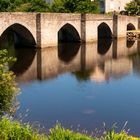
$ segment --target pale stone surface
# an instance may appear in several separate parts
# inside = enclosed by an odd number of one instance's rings
[[[108,16],[104,15],[88,14],[78,14],[58,13],[28,13],[16,12],[12,13],[4,12],[0,14],[0,35],[10,26],[14,24],[18,24],[21,25],[31,33],[36,42],[37,46],[38,47],[42,48],[56,46],[58,42],[58,32],[64,25],[69,24],[74,28],[75,28],[80,37],[82,41],[87,42],[92,42],[98,39],[98,26],[104,23],[110,28],[113,37],[126,37],[127,25],[130,23],[134,25],[136,30],[137,29],[138,29],[139,18],[135,16]],[[21,33],[23,32],[23,36],[26,37],[26,30],[24,31],[20,31],[17,29],[15,29]]]

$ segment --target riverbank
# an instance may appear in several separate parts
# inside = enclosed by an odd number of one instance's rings
[[[140,140],[140,138],[138,138],[131,136],[127,135],[127,133],[123,131],[122,131],[119,133],[115,133],[113,129],[107,132],[104,132],[104,135],[99,138],[95,137],[88,136],[84,134],[74,132],[71,130],[63,128],[60,124],[58,124],[53,128],[50,129],[48,134],[46,133],[41,134],[39,131],[40,130],[34,129],[34,131],[30,124],[21,124],[20,122],[11,120],[5,117],[3,117],[0,122],[0,140]]]

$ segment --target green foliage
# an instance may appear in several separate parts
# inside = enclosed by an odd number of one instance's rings
[[[135,15],[140,14],[140,0],[135,0],[137,1],[131,1],[131,2],[126,4],[125,9],[128,13],[130,15]]]
[[[82,13],[99,13],[99,6],[97,1],[85,0],[54,0],[54,1],[51,7],[52,12],[61,12],[66,13],[64,12],[71,13],[75,13],[73,12]]]
[[[3,12],[11,12],[15,11],[19,12],[17,11],[24,12],[44,12],[49,11],[49,7],[48,2],[47,4],[45,0],[1,0],[0,3],[0,11]]]
[[[77,133],[72,131],[68,129],[63,128],[60,124],[56,124],[56,126],[55,127],[50,129],[50,133],[48,134],[40,134],[38,130],[37,129],[33,131],[33,129],[30,124],[25,124],[23,125],[17,121],[14,121],[5,117],[1,117],[3,118],[0,121],[0,140],[140,140],[140,138],[132,137],[133,136],[128,136],[126,132],[124,131],[119,132],[121,133],[115,133],[114,129],[113,128],[109,131],[105,131],[104,135],[100,137],[99,138],[95,137],[88,136],[84,134],[82,134],[78,132]]]
[[[30,3],[27,4],[31,5],[26,8],[28,9],[25,9],[25,11],[30,12],[45,12],[50,11],[50,6],[49,8],[48,2],[47,4],[45,0],[31,0]],[[20,6],[22,7],[24,5],[26,5],[24,4],[22,5]]]
[[[75,13],[73,12],[80,13],[99,13],[99,1],[97,0],[92,1],[90,0],[54,0],[53,4],[51,5],[50,5],[45,1],[47,0],[1,0],[0,3],[0,11],[3,12],[12,12],[16,11],[23,12],[54,12],[71,13]]]
[[[16,85],[14,73],[13,75],[13,72],[9,71],[8,68],[8,63],[12,61],[15,61],[15,59],[11,57],[7,57],[8,53],[6,50],[0,50],[0,115],[1,115],[5,113],[14,113],[16,109],[15,110],[16,106],[16,95],[17,95],[19,90],[18,89]]]
[[[7,118],[5,117],[4,116],[0,122],[0,140],[47,140],[47,137],[45,135],[41,134],[40,135],[37,131],[33,131],[30,125],[21,125],[19,122],[15,121],[11,121]]]
[[[8,11],[8,7],[10,6],[10,0],[0,0],[0,10],[1,12]]]
[[[54,128],[50,129],[50,133],[48,137],[48,140],[94,140],[94,138],[87,136],[83,134],[77,133],[75,133],[68,129],[63,128],[60,124],[57,124]]]
[[[75,11],[81,13],[99,13],[99,7],[98,2],[94,1],[96,2],[92,2],[91,0],[87,1],[89,0],[85,1],[79,1],[79,2],[77,6]]]

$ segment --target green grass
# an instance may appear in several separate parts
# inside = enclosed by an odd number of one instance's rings
[[[40,134],[39,131],[35,130],[33,131],[32,127],[28,124],[24,125],[20,123],[17,121],[12,121],[9,119],[5,117],[3,117],[0,122],[0,140],[140,140],[140,138],[132,137],[133,136],[128,136],[125,131],[121,131],[120,133],[115,133],[114,129],[113,128],[109,131],[105,131],[103,135],[99,138],[95,137],[91,137],[84,134],[74,132],[68,129],[63,128],[60,124],[58,124],[53,128],[51,128],[49,134]]]
[[[47,140],[47,136],[43,134],[39,134],[37,131],[33,131],[30,125],[26,125],[28,124],[24,125],[21,124],[17,121],[9,121],[11,120],[5,117],[4,116],[0,122],[0,140]]]

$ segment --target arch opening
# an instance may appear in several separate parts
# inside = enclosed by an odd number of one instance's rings
[[[30,31],[25,27],[17,23],[10,26],[1,34],[0,39],[0,49],[7,49],[8,53],[8,56],[13,57],[15,57],[17,60],[14,62],[8,64],[9,69],[13,71],[14,72],[16,76],[18,76],[22,74],[26,71],[27,71],[30,66],[32,63],[34,59],[36,52],[35,47],[36,43],[34,38]]]
[[[80,42],[80,37],[78,32],[75,28],[75,27],[70,24],[68,24],[68,23],[64,25],[58,32],[58,42]]]
[[[98,27],[98,39],[102,38],[111,39],[112,39],[112,33],[110,27],[105,23],[101,23]]]
[[[131,30],[135,30],[136,29],[134,25],[132,23],[128,23],[130,24],[127,24],[127,31]]]
[[[8,44],[5,42],[12,42],[9,44],[12,44],[13,42],[14,47],[35,47],[36,43],[36,42],[33,36],[29,30],[27,28],[20,24],[16,23],[12,25],[7,28],[2,34],[0,38],[0,46],[5,46]]]
[[[112,43],[112,33],[110,27],[105,23],[101,23],[98,27],[98,53],[102,55],[106,54],[110,48]]]

